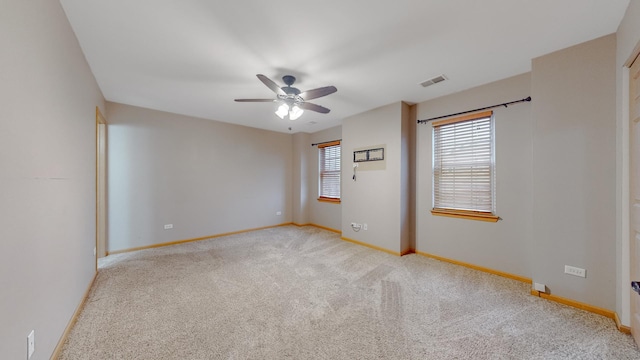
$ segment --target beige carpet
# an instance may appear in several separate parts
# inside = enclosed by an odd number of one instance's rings
[[[548,301],[529,295],[529,285],[416,255],[398,257],[342,241],[337,234],[312,227],[285,226],[191,243],[111,256],[101,261],[101,269],[86,304],[62,351],[61,359],[640,359],[640,353],[630,336],[620,333],[610,319]]]

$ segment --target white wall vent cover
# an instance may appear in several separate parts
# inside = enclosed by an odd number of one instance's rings
[[[432,78],[420,83],[423,87],[427,87],[443,81],[447,80],[447,78],[444,74]]]

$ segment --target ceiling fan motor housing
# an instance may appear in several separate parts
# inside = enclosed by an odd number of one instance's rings
[[[290,75],[286,75],[282,77],[283,81],[287,86],[281,88],[286,94],[291,95],[296,95],[300,94],[300,90],[296,88],[291,86],[294,82],[295,83],[296,79],[294,76]]]
[[[286,75],[282,77],[283,81],[286,85],[291,86],[296,80],[296,78],[294,76],[290,75]]]

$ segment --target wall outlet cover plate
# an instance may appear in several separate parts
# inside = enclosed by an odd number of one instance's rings
[[[35,330],[32,330],[29,334],[27,338],[27,344],[28,352],[27,359],[30,359],[33,354],[35,350]]]

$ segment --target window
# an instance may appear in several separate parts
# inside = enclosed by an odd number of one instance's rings
[[[340,198],[341,158],[341,148],[340,141],[334,141],[318,145],[319,153],[319,200],[321,201],[340,202]]]
[[[438,215],[496,222],[499,218],[495,216],[494,143],[494,123],[492,110],[456,118],[433,122],[433,207],[432,214]]]

